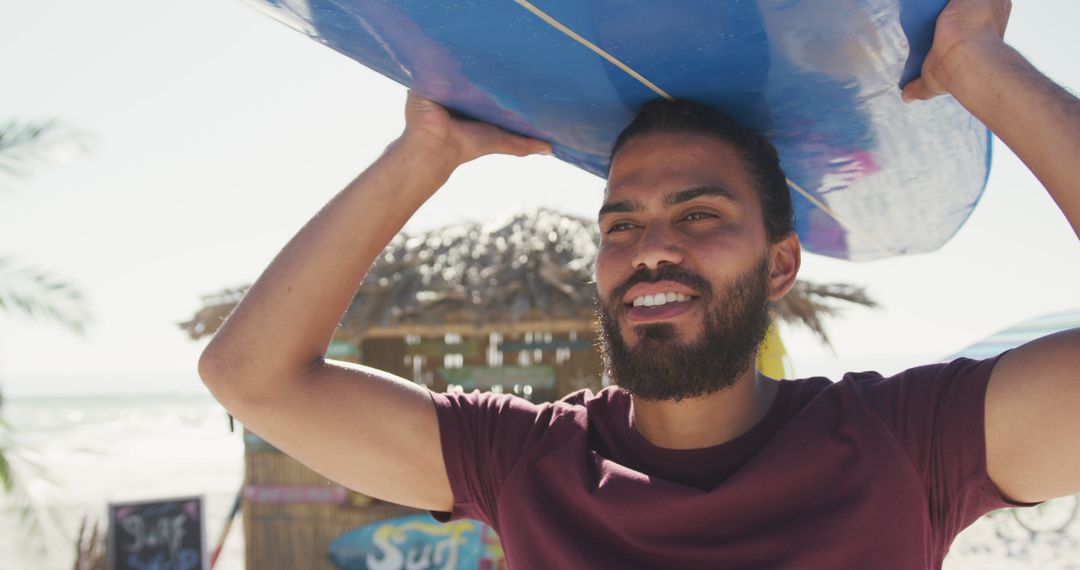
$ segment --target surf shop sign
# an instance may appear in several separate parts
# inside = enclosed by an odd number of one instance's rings
[[[127,503],[114,503],[109,505],[109,516],[108,549],[110,570],[203,570],[209,568],[206,557],[205,529],[203,522],[203,502],[200,496]]]
[[[440,523],[427,514],[419,514],[385,520],[351,530],[335,538],[328,547],[329,557],[337,567],[346,570],[498,570],[506,568],[500,543],[493,530],[479,522],[466,520]]]

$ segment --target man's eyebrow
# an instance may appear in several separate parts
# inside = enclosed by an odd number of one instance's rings
[[[639,211],[643,209],[643,207],[640,203],[630,200],[623,200],[619,201],[606,203],[600,208],[598,215],[598,219],[601,219],[605,216],[614,213],[623,213]]]
[[[725,199],[733,202],[738,201],[734,193],[724,187],[716,185],[704,185],[690,188],[669,194],[664,199],[664,205],[668,207],[683,203],[701,197],[716,197]]]
[[[665,207],[669,207],[690,201],[700,197],[717,197],[732,201],[737,201],[735,194],[726,188],[718,185],[702,185],[670,193],[664,197],[663,203]],[[644,207],[640,202],[629,200],[622,200],[603,204],[599,211],[598,219],[602,219],[604,216],[615,213],[625,213],[642,211]]]

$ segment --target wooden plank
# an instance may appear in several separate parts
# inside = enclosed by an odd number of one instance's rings
[[[567,348],[573,350],[593,350],[594,346],[590,341],[583,339],[569,340],[571,339],[554,339],[547,342],[542,341],[532,342],[504,342],[500,344],[499,350],[505,353],[510,352],[538,350],[552,350],[562,348]]]
[[[490,323],[478,325],[468,324],[425,324],[378,327],[370,329],[363,335],[367,338],[403,337],[407,335],[432,336],[441,336],[447,333],[456,333],[465,337],[476,336],[486,336],[491,333],[497,333],[505,336],[536,332],[565,333],[574,332],[584,335],[591,335],[595,333],[595,325],[593,320],[565,320],[535,321],[522,321],[514,323]]]
[[[411,356],[438,357],[452,354],[460,354],[466,357],[472,358],[481,356],[483,351],[479,341],[474,338],[470,338],[456,344],[448,344],[439,340],[422,340],[416,344],[407,344],[405,348],[406,355]]]
[[[313,485],[298,485],[266,484],[260,485],[250,484],[244,486],[244,499],[250,503],[265,504],[345,504],[349,497],[349,491],[345,488],[335,484]]]

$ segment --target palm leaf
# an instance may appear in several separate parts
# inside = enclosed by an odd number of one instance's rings
[[[59,518],[54,510],[42,506],[36,502],[23,481],[24,477],[36,481],[42,481],[55,485],[55,481],[50,478],[45,467],[29,457],[32,452],[17,442],[14,429],[0,416],[0,483],[5,491],[4,496],[17,517],[20,534],[19,544],[25,553],[34,559],[41,560],[47,553],[45,538],[47,528],[59,529]]]
[[[83,333],[90,317],[81,291],[71,283],[55,278],[46,271],[32,267],[18,267],[7,258],[0,257],[0,312],[17,313],[27,317],[57,322],[79,334]]]
[[[13,177],[28,177],[36,168],[62,160],[70,155],[85,154],[89,149],[90,137],[87,133],[70,129],[56,120],[28,121],[11,120],[0,124],[0,173]]]
[[[773,304],[773,310],[776,317],[791,324],[800,324],[810,329],[822,343],[831,349],[832,345],[827,333],[824,322],[826,318],[837,316],[846,306],[857,305],[874,309],[879,306],[866,292],[864,288],[855,285],[840,283],[830,283],[822,284],[799,280],[787,295]]]
[[[249,287],[246,285],[241,287],[227,288],[218,293],[202,296],[202,307],[190,320],[177,324],[194,340],[214,334],[230,313],[243,297]]]
[[[0,445],[0,486],[2,486],[5,494],[9,494],[15,489],[15,477],[10,463],[7,457],[9,449]]]
[[[73,570],[105,570],[107,562],[107,552],[106,537],[100,532],[99,523],[96,519],[88,531],[88,518],[84,516],[81,521],[76,540],[76,558]]]

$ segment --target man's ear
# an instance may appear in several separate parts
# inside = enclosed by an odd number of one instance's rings
[[[770,246],[770,253],[768,287],[768,299],[773,302],[783,297],[794,286],[801,263],[801,245],[796,233],[792,232],[785,237]]]

